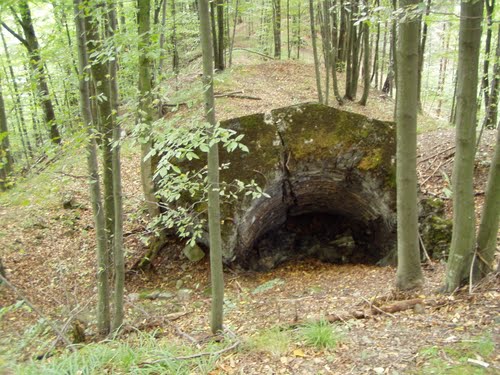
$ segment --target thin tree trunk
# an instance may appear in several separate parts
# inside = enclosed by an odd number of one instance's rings
[[[397,141],[397,219],[398,225],[397,232],[398,262],[396,278],[397,289],[406,290],[421,286],[423,279],[420,263],[420,255],[418,233],[417,186],[416,158],[417,148],[417,114],[418,94],[417,90],[418,84],[418,45],[419,29],[418,20],[410,17],[399,21],[399,38],[398,90],[396,106]],[[418,4],[420,0],[400,0],[400,5],[404,9]]]
[[[324,102],[322,89],[321,86],[320,63],[319,61],[317,47],[317,42],[315,26],[314,15],[314,0],[309,0],[310,21],[311,33],[312,42],[313,48],[314,61],[316,78],[316,82],[319,102],[322,103]]]
[[[442,56],[440,63],[438,85],[437,90],[439,99],[438,100],[437,116],[440,117],[441,113],[442,105],[443,101],[444,89],[446,80],[446,76],[448,63],[448,59],[446,56]],[[442,47],[444,52],[448,51],[449,47],[450,39],[450,34],[446,32],[446,25],[444,22],[443,27],[443,34],[442,43],[443,43]]]
[[[483,123],[483,127],[490,128],[490,129],[495,127],[497,123],[498,117],[498,109],[500,89],[500,24],[498,28],[496,52],[494,66],[493,69],[493,74],[490,86],[491,88],[487,109]]]
[[[330,62],[331,44],[330,37],[328,8],[325,0],[321,0],[318,9],[318,17],[320,21],[320,25],[322,40],[323,53],[325,68],[325,87],[324,104],[329,105],[330,82]]]
[[[9,132],[7,124],[7,120],[4,102],[2,92],[2,88],[1,75],[0,78],[0,133],[1,137],[0,144],[0,191],[3,191],[7,189],[9,185],[9,177],[12,171],[13,167],[13,159],[10,147],[9,136]]]
[[[219,179],[219,166],[218,143],[216,142],[209,148],[208,157],[208,211],[210,246],[210,254],[212,297],[211,322],[211,329],[214,334],[222,330],[223,316],[223,308],[224,286],[222,260],[222,244],[220,222]],[[205,99],[205,114],[207,122],[212,126],[212,136],[216,125],[215,105],[213,83],[213,78],[212,51],[210,43],[210,29],[208,0],[198,0],[200,20],[200,32],[203,57],[203,88]]]
[[[217,34],[216,23],[216,7],[215,0],[211,1],[210,2],[210,15],[211,25],[212,35],[213,55],[215,68],[219,65],[219,60],[218,62],[219,55],[218,51],[219,51]]]
[[[291,49],[290,30],[290,0],[287,0],[286,6],[287,12],[287,22],[286,20],[287,28],[287,45],[288,59],[292,58],[291,57]]]
[[[363,34],[364,57],[363,66],[363,71],[364,83],[363,94],[359,104],[366,106],[369,94],[371,77],[370,76],[370,56],[369,33],[369,25],[366,21],[363,24],[364,31]],[[367,1],[365,3],[366,7],[368,7]]]
[[[459,39],[459,52],[457,80],[456,150],[452,176],[453,196],[453,231],[449,257],[447,265],[445,287],[446,292],[452,292],[468,278],[471,261],[475,246],[475,225],[473,180],[477,105],[477,95],[480,41],[481,37],[481,25],[483,9],[483,1],[470,2],[462,0]]]
[[[483,92],[484,98],[485,111],[487,113],[489,106],[489,70],[491,54],[491,48],[493,25],[493,14],[495,6],[495,0],[485,0],[487,27],[484,56],[482,79],[481,80],[481,88]]]
[[[21,100],[21,96],[17,82],[9,52],[5,38],[1,28],[0,29],[0,37],[1,37],[9,72],[16,104],[15,109],[18,114],[19,122],[19,128],[23,145],[27,150],[26,160],[29,165],[29,159],[33,157],[33,151],[26,128],[26,124],[23,107]],[[26,146],[24,146],[25,142]]]
[[[117,76],[118,68],[118,55],[114,39],[118,27],[114,0],[107,0],[108,33],[108,39],[112,41],[112,50],[114,59],[110,60],[109,67],[112,113],[114,117],[112,129],[112,174],[114,217],[113,242],[114,291],[113,296],[114,313],[112,321],[112,330],[115,332],[119,330],[123,324],[124,312],[125,269],[124,264],[123,233],[123,212],[122,193],[121,172],[120,151],[121,147],[120,142],[121,127],[119,121],[115,118],[118,111],[118,80]],[[143,0],[139,0],[142,4]]]
[[[422,79],[423,67],[425,55],[425,51],[428,31],[428,25],[427,20],[428,19],[424,18],[423,22],[422,33],[421,39],[419,45],[419,53],[418,76],[418,104],[419,112],[422,113],[423,109],[423,105],[421,96],[422,86]],[[427,0],[425,16],[426,18],[430,13],[431,4],[431,0]]]
[[[380,21],[378,21],[377,24],[377,32],[375,42],[375,47],[373,63],[372,72],[370,80],[371,84],[374,80],[375,82],[375,88],[377,88],[378,80],[378,73],[379,59],[378,54],[379,56],[380,35]],[[377,0],[377,4],[376,2],[377,7],[380,6],[380,0]]]
[[[112,150],[113,142],[113,131],[115,124],[115,115],[113,112],[112,96],[108,65],[100,60],[96,61],[90,61],[91,70],[96,96],[106,99],[97,101],[98,112],[99,116],[99,127],[102,133],[102,159],[103,165],[104,209],[107,244],[107,269],[109,266],[110,257],[112,253],[115,227],[115,214],[113,172],[113,154]],[[90,11],[85,17],[85,29],[89,55],[98,52],[102,46],[102,42],[99,37],[97,20]],[[87,1],[85,1],[86,9],[90,9]]]
[[[224,32],[224,0],[217,0],[217,19],[218,31],[217,35],[218,37],[218,52],[217,65],[214,67],[220,71],[222,71],[225,69],[224,58],[225,43],[224,38],[225,33]]]
[[[143,192],[147,208],[151,219],[158,217],[160,213],[155,194],[155,190],[153,180],[153,166],[151,157],[147,158],[152,148],[152,139],[151,139],[153,115],[153,105],[151,75],[152,61],[150,57],[149,51],[151,44],[150,7],[151,0],[140,0],[138,3],[138,9],[137,16],[139,41],[138,45],[139,57],[139,72],[138,76],[139,104],[137,116],[137,122],[144,130],[141,137],[145,139],[141,144],[141,177]]]
[[[3,27],[23,44],[26,48],[28,52],[30,60],[30,66],[36,79],[40,97],[40,101],[44,114],[44,118],[46,125],[49,129],[50,138],[53,143],[57,144],[61,144],[61,136],[57,124],[53,105],[50,96],[43,63],[41,59],[39,43],[34,28],[30,10],[27,0],[19,0],[20,17],[15,16],[24,33],[24,38],[17,33],[2,22]]]
[[[281,58],[281,0],[272,0],[273,12],[273,24],[274,46],[274,56],[277,60]]]
[[[477,240],[477,250],[478,258],[476,261],[475,279],[477,280],[483,277],[490,272],[494,270],[495,253],[497,245],[497,239],[500,215],[500,126],[497,132],[497,138],[494,155],[491,162],[483,207]]]
[[[236,29],[238,17],[239,17],[239,0],[236,0],[236,4],[233,29],[232,35],[230,48],[229,53],[229,66],[232,66],[232,58],[234,46]]]
[[[87,161],[90,195],[96,235],[97,267],[97,286],[98,294],[97,317],[98,330],[102,334],[107,334],[110,330],[109,279],[109,267],[106,234],[106,227],[100,187],[100,180],[98,170],[97,149],[95,139],[96,135],[94,131],[94,120],[91,112],[89,82],[86,78],[89,72],[85,72],[89,64],[86,46],[86,35],[83,17],[80,10],[81,4],[81,0],[73,0],[74,5],[75,21],[78,48],[80,103],[81,113],[88,136],[87,153]]]
[[[337,20],[337,16],[336,12],[330,12],[332,29],[331,30],[332,41],[331,62],[333,88],[334,95],[339,105],[343,105],[343,100],[339,89],[337,75],[337,59],[338,53]],[[336,7],[332,7],[330,1],[328,1],[329,9],[337,9]],[[336,0],[334,0],[334,5],[336,5]]]

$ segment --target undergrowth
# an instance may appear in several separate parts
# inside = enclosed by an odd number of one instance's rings
[[[434,346],[422,349],[419,353],[424,362],[414,374],[429,374],[470,375],[477,375],[498,374],[499,368],[495,369],[488,365],[488,361],[493,358],[495,351],[495,344],[490,335],[484,335],[454,344],[447,346]],[[468,361],[468,360],[483,362],[489,367],[480,367],[482,366]]]

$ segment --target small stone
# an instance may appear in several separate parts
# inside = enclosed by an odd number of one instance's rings
[[[180,302],[186,302],[190,299],[192,294],[192,290],[188,289],[180,289],[177,293],[177,297]]]
[[[139,300],[140,299],[140,295],[137,293],[131,293],[131,295],[130,293],[128,297],[130,301],[131,302],[135,302]]]
[[[385,371],[385,369],[381,367],[378,367],[373,369],[376,374],[383,374]]]
[[[193,245],[189,244],[185,246],[183,250],[183,254],[192,262],[197,262],[204,258],[205,257],[205,253],[203,251],[197,244]]]
[[[183,280],[179,279],[178,281],[177,279],[176,285],[176,289],[179,289],[177,290],[181,289],[184,283]]]

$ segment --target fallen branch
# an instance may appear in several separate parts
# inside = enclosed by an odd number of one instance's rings
[[[375,310],[374,313],[377,312],[383,314],[385,314],[393,318],[395,318],[395,316],[393,314],[386,312],[378,307],[368,300],[366,298],[362,297],[361,297],[365,302],[369,304],[370,308],[372,311]]]
[[[238,49],[234,49],[234,51],[239,51],[237,50],[245,51],[251,53],[256,54],[260,56],[264,57],[271,60],[274,60],[274,57],[270,56],[260,52],[251,50],[250,49],[242,48],[236,48]]]
[[[423,159],[418,161],[418,164],[422,163],[428,160],[432,159],[437,156],[447,152],[455,148],[455,145],[443,150],[442,150],[434,154]]]
[[[233,98],[245,99],[254,100],[263,100],[261,99],[263,98],[245,95],[244,94],[243,96],[244,92],[240,90],[241,91],[236,91],[225,93],[219,93],[214,95],[215,98],[222,98],[226,97]]]
[[[46,321],[53,331],[72,351],[76,351],[72,344],[62,331],[52,322],[26,297],[10,282],[4,276],[0,275],[0,281],[7,286],[33,310],[37,314]]]
[[[396,317],[392,313],[403,311],[414,308],[418,304],[424,305],[427,303],[425,301],[419,298],[409,300],[397,301],[390,304],[385,305],[381,306],[376,306],[365,298],[362,299],[369,304],[371,309],[371,314],[365,312],[360,310],[356,310],[348,313],[339,314],[333,313],[326,316],[325,318],[329,323],[333,323],[341,321],[345,323],[346,321],[354,319],[367,319],[373,316],[373,315],[386,314],[392,317]],[[428,301],[427,304],[432,305],[439,305],[432,301]]]

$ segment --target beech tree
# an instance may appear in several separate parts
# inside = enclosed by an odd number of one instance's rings
[[[473,179],[475,150],[477,102],[479,57],[481,34],[481,25],[484,5],[482,0],[461,1],[457,82],[456,137],[456,149],[452,176],[453,196],[453,228],[452,239],[446,273],[445,288],[446,292],[452,292],[462,284],[469,276],[471,264],[475,249],[475,224]]]
[[[218,143],[214,142],[209,148],[208,155],[208,212],[210,247],[210,259],[212,298],[211,321],[211,329],[214,334],[222,330],[223,315],[224,285],[222,259],[222,245],[220,221],[219,174],[219,166]],[[205,114],[206,120],[212,128],[212,136],[217,124],[215,110],[215,105],[213,81],[213,63],[209,9],[209,0],[198,0],[198,4],[200,21],[200,34],[203,57],[203,87],[205,102]]]
[[[89,75],[88,68],[89,63],[88,58],[85,28],[84,23],[84,11],[80,0],[73,0],[74,6],[76,35],[78,52],[79,70],[80,110],[88,138],[87,145],[87,163],[89,182],[90,195],[95,228],[97,260],[97,289],[98,293],[97,316],[97,323],[100,334],[108,334],[111,325],[110,316],[110,308],[109,299],[110,295],[109,286],[109,268],[104,211],[102,202],[102,198],[98,164],[95,125],[91,109],[89,83],[87,76]]]
[[[412,6],[419,4],[419,0],[401,0],[400,5],[403,11],[403,15],[399,22],[398,69],[398,91],[396,105],[397,142],[397,206],[398,234],[397,238],[398,254],[398,262],[396,280],[396,286],[400,289],[406,290],[420,286],[423,280],[420,264],[420,253],[418,235],[417,188],[416,158],[417,142],[418,71],[418,47],[419,29],[418,20],[412,13]]]
[[[0,77],[0,192],[6,189],[8,185],[8,179],[13,167],[13,161],[12,154],[10,149],[9,134],[9,130],[7,124],[7,119],[2,91],[2,85],[1,74]]]
[[[29,64],[32,70],[32,73],[36,80],[39,94],[39,99],[42,105],[46,125],[49,129],[50,138],[54,144],[61,144],[61,136],[57,124],[53,104],[50,95],[44,63],[41,58],[39,42],[34,27],[30,9],[27,0],[20,0],[18,3],[19,14],[13,13],[14,17],[24,33],[24,37],[17,33],[5,23],[1,22],[2,26],[22,44],[26,47],[29,57]]]

